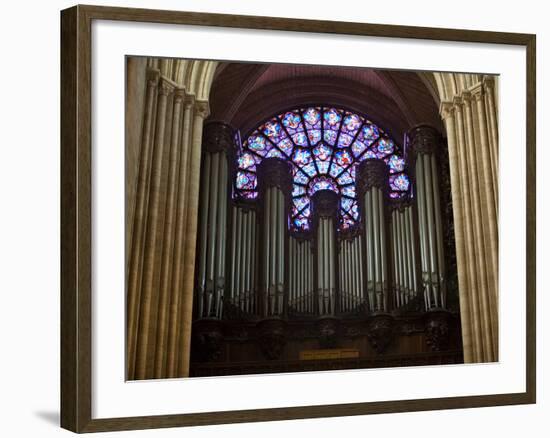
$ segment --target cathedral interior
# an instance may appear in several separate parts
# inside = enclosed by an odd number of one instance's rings
[[[498,77],[480,74],[419,72],[349,67],[246,63],[127,57],[126,130],[127,379],[210,376],[489,362],[498,360],[498,181]]]

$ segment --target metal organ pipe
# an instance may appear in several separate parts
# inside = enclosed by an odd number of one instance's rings
[[[216,290],[215,306],[218,314],[220,310],[225,282],[225,246],[226,232],[227,202],[226,190],[227,184],[227,161],[225,155],[220,152],[219,169],[219,178],[218,187],[219,207],[216,221],[218,230],[217,235],[218,238],[217,245]],[[221,317],[221,315],[217,315],[216,316]]]
[[[234,301],[236,305],[240,307],[241,297],[241,284],[240,280],[241,276],[240,272],[241,272],[242,236],[242,211],[240,208],[236,208],[237,212],[236,216],[237,220],[235,237],[236,243],[236,268],[233,274],[235,278],[235,292]]]
[[[410,285],[408,279],[408,255],[406,247],[405,221],[403,212],[399,212],[399,228],[401,247],[402,258],[403,270],[403,300],[406,304],[409,300],[409,295]]]
[[[396,305],[398,308],[401,304],[398,290],[400,285],[398,273],[399,269],[398,265],[397,254],[396,228],[396,217],[397,213],[394,209],[391,214],[391,228],[392,250],[393,271],[394,287],[394,296]]]
[[[411,258],[413,281],[413,288],[415,297],[418,289],[417,274],[416,265],[417,267],[416,257],[416,253],[414,249],[414,241],[413,237],[415,236],[413,229],[412,206],[407,209],[408,222],[409,228],[409,233],[411,237]]]
[[[210,293],[215,287],[215,261],[216,239],[216,221],[218,206],[218,201],[217,197],[218,191],[219,169],[219,163],[220,153],[213,153],[211,159],[211,175],[209,211],[208,221],[209,235],[208,254],[207,285],[207,289]]]
[[[270,297],[271,261],[270,236],[271,236],[270,228],[271,220],[271,191],[269,187],[265,192],[264,215],[264,225],[263,229],[264,239],[263,238],[264,246],[264,314],[268,316],[270,307],[269,304]]]
[[[237,227],[237,211],[238,211],[237,207],[233,206],[232,209],[232,223],[231,246],[231,271],[230,273],[231,277],[231,281],[230,296],[232,301],[236,294],[236,284],[235,280],[236,266],[235,267],[236,261],[236,253],[237,237],[236,233]]]
[[[387,282],[387,270],[386,247],[385,218],[384,203],[384,196],[383,191],[379,189],[378,200],[379,226],[380,238],[381,242],[380,247],[381,269],[381,279],[383,290],[385,290]]]
[[[438,175],[437,170],[436,157],[432,154],[430,157],[431,165],[433,187],[434,205],[436,230],[436,234],[438,267],[438,280],[441,281],[440,288],[442,307],[446,307],[445,303],[446,299],[446,295],[445,284],[443,280],[445,273],[442,225],[441,218],[441,212],[440,199]]]
[[[405,239],[407,254],[407,265],[408,277],[409,297],[410,300],[414,295],[415,288],[413,278],[414,266],[412,262],[412,255],[413,249],[412,242],[413,236],[411,232],[411,227],[409,219],[409,211],[411,208],[410,206],[405,209],[403,216],[405,232]]]
[[[210,177],[210,153],[206,152],[203,167],[204,177],[204,189],[202,193],[201,205],[202,207],[201,216],[203,219],[201,223],[199,266],[199,282],[200,298],[199,305],[202,303],[205,286],[206,278],[207,243],[208,233],[208,209]],[[202,313],[199,309],[199,314],[202,315]]]
[[[419,126],[409,131],[408,136],[411,149],[416,159],[416,167],[419,222],[421,250],[422,280],[425,289],[425,298],[426,308],[439,307],[445,307],[445,264],[443,242],[443,232],[441,220],[441,204],[440,206],[436,153],[439,143],[439,135],[434,129],[427,126]],[[413,250],[411,257],[415,257]]]
[[[366,210],[365,217],[367,221],[367,250],[368,272],[368,290],[371,306],[371,311],[375,311],[377,308],[377,298],[375,292],[374,263],[374,226],[372,212],[373,211],[372,204],[372,195],[371,191],[367,191],[365,195],[365,202]]]
[[[284,273],[285,259],[284,248],[285,226],[285,215],[284,196],[282,192],[278,191],[279,198],[278,219],[278,244],[279,248],[277,260],[279,264],[278,291],[278,299],[279,303],[278,310],[279,314],[283,314],[284,298]]]
[[[278,215],[277,208],[277,190],[274,186],[269,189],[271,192],[271,205],[270,210],[271,214],[270,221],[270,238],[271,242],[270,245],[271,249],[270,260],[270,280],[271,302],[271,314],[275,314],[276,298],[276,288],[277,280],[276,276],[277,254],[277,246],[276,242],[277,232],[277,219]]]
[[[418,210],[420,227],[420,242],[421,252],[422,282],[424,294],[425,305],[427,309],[431,308],[431,289],[429,283],[428,250],[429,252],[426,219],[426,208],[424,192],[424,176],[423,161],[418,156],[416,163],[417,193]]]
[[[250,239],[251,235],[251,213],[247,212],[245,215],[245,227],[244,244],[245,252],[244,250],[243,271],[244,275],[243,288],[244,302],[243,306],[243,310],[247,312],[251,309],[249,309],[250,299],[249,301],[250,293],[250,280],[251,250],[251,243]]]
[[[430,274],[430,282],[435,306],[439,307],[439,302],[437,282],[438,282],[437,273],[436,246],[435,238],[434,221],[433,193],[432,188],[431,167],[429,161],[429,157],[423,154],[418,158],[423,160],[425,180],[424,192],[426,196],[427,216],[429,250]]]
[[[358,244],[359,262],[359,286],[360,288],[358,292],[358,302],[362,303],[365,299],[365,294],[364,290],[365,286],[364,260],[363,250],[363,240],[362,242],[363,237],[360,235],[357,237],[358,241],[357,246]]]
[[[251,260],[250,267],[251,271],[250,290],[251,308],[251,312],[255,313],[257,312],[256,303],[256,273],[256,262],[257,258],[256,243],[256,211],[251,211],[251,221],[252,219],[251,228],[252,229],[251,236]]]

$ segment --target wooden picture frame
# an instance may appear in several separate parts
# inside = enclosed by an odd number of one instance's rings
[[[536,132],[535,69],[536,35],[524,34],[323,21],[201,13],[88,6],[76,6],[61,12],[61,427],[76,432],[91,432],[295,419],[493,406],[535,403],[536,399],[536,266],[536,171],[535,146]],[[460,42],[469,42],[524,46],[526,50],[526,121],[527,168],[526,219],[527,228],[526,245],[526,392],[518,393],[327,405],[133,417],[92,419],[92,298],[91,277],[92,217],[91,155],[92,113],[91,72],[92,68],[91,29],[93,20],[106,20],[272,30]]]

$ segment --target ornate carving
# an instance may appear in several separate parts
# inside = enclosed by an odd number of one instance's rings
[[[407,134],[407,140],[408,151],[412,156],[413,160],[419,154],[432,154],[437,152],[440,139],[440,134],[436,129],[428,125],[420,125],[409,130]]]
[[[471,92],[473,98],[476,102],[482,99],[485,93],[485,90],[481,81],[474,86],[470,88],[470,92]]]
[[[159,80],[160,76],[160,71],[156,69],[148,68],[146,72],[146,77],[147,83],[149,87],[157,87],[158,85]]]
[[[193,322],[192,335],[192,347],[194,360],[201,362],[207,362],[216,361],[221,358],[221,348],[223,337],[219,320],[213,319],[201,319]]]
[[[389,315],[381,314],[373,317],[368,324],[367,336],[371,345],[376,352],[380,354],[384,352],[393,340],[394,336],[394,319]]]
[[[453,117],[454,113],[454,107],[452,102],[446,101],[442,101],[440,105],[440,113],[443,120]]]
[[[175,85],[170,81],[162,76],[161,75],[159,83],[158,94],[161,96],[168,96],[172,94],[175,90]]]
[[[209,105],[208,101],[199,100],[195,100],[195,106],[194,104],[195,111],[195,115],[200,117],[204,120],[208,116],[210,112]]]
[[[269,158],[263,160],[258,167],[258,180],[261,192],[263,193],[268,187],[272,187],[274,186],[280,188],[285,193],[290,193],[292,185],[292,180],[290,164],[286,161],[278,158]]]
[[[362,162],[357,169],[356,188],[360,196],[366,192],[370,187],[377,187],[381,189],[386,193],[389,191],[389,172],[388,167],[384,161],[380,159],[370,159]]]
[[[176,88],[174,94],[174,101],[176,104],[180,104],[185,100],[186,96],[186,92],[184,88]]]
[[[428,313],[427,315],[425,327],[426,338],[426,342],[432,351],[441,351],[446,350],[449,344],[450,336],[450,330],[449,323],[450,313],[442,311],[436,311],[438,312]]]
[[[319,340],[319,344],[321,348],[336,348],[340,330],[339,324],[340,320],[336,318],[329,317],[325,317],[318,320]]]
[[[194,94],[187,94],[186,97],[185,109],[186,111],[190,111],[194,108],[196,99]]]
[[[356,224],[346,229],[340,229],[338,233],[338,242],[341,243],[344,241],[348,240],[352,240],[363,233],[364,232],[363,223],[361,222],[357,222]]]
[[[237,305],[233,303],[230,299],[226,298],[223,303],[223,320],[231,320],[248,321],[253,320],[257,318],[256,316],[243,310]]]
[[[258,340],[259,347],[263,356],[269,360],[275,360],[281,357],[286,341],[286,329],[284,321],[277,319],[267,319],[258,323],[257,329],[259,333]]]
[[[339,200],[338,195],[334,192],[330,190],[320,190],[313,195],[312,200],[312,209],[317,216],[332,217],[336,217],[339,207]]]
[[[392,211],[396,210],[401,212],[405,210],[407,208],[411,207],[413,203],[411,199],[406,196],[402,197],[404,198],[391,199],[389,204],[390,208],[391,212]]]
[[[203,130],[203,149],[208,152],[212,153],[231,150],[235,147],[234,140],[234,129],[228,124],[221,122],[213,121],[205,124]]]

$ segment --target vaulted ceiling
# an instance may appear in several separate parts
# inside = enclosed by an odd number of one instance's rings
[[[311,104],[326,104],[346,107],[351,110],[365,114],[371,120],[389,132],[397,142],[401,143],[404,133],[413,126],[425,123],[432,125],[441,131],[443,129],[434,92],[429,81],[420,73],[406,71],[386,70],[353,67],[241,63],[220,63],[217,68],[210,93],[211,119],[224,121],[241,130],[242,134],[246,135],[260,123],[272,115],[296,106]]]

